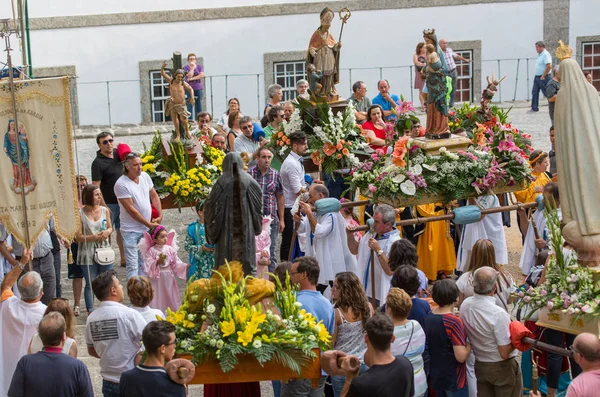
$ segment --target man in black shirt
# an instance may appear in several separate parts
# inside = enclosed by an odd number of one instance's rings
[[[115,145],[113,135],[109,132],[104,131],[98,134],[96,138],[98,147],[97,156],[92,162],[91,169],[92,183],[100,188],[104,200],[111,213],[111,222],[114,230],[116,230],[117,242],[120,254],[120,263],[123,268],[125,265],[125,257],[120,229],[120,208],[114,190],[114,186],[119,177],[123,175],[123,166]]]
[[[344,353],[339,351],[326,352],[322,360],[323,369],[330,374],[346,375],[346,381],[340,397],[414,397],[414,377],[412,365],[408,359],[402,356],[394,357],[390,350],[390,346],[394,339],[394,324],[385,314],[376,314],[367,321],[365,341],[367,346],[364,358],[365,364],[370,367],[368,371],[359,376],[360,365],[355,356],[348,356]],[[343,356],[341,368],[337,366],[337,359]]]
[[[142,336],[143,343],[146,350],[147,357],[144,363],[131,370],[122,373],[119,384],[121,397],[143,397],[147,396],[162,397],[186,397],[186,391],[184,386],[173,381],[169,377],[164,367],[166,362],[172,359],[174,355],[177,341],[175,334],[175,326],[167,321],[151,321],[144,329]]]

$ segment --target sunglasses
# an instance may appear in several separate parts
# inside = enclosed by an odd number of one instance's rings
[[[108,143],[112,143],[115,141],[112,139],[108,139],[101,142],[101,143],[105,145],[110,144]]]
[[[130,153],[128,153],[124,158],[124,160],[127,160],[140,157],[139,154],[132,152]]]

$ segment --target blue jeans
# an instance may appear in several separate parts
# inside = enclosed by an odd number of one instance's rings
[[[120,387],[119,383],[116,383],[103,379],[102,386],[102,393],[104,397],[120,397]]]
[[[123,248],[125,253],[126,263],[126,276],[127,280],[134,276],[144,276],[146,275],[143,269],[143,258],[138,248],[138,244],[144,233],[136,232],[129,232],[121,231],[123,242]]]
[[[98,275],[107,271],[113,269],[113,265],[104,265],[95,264],[88,266],[82,266],[82,268],[85,280],[84,297],[86,308],[88,312],[93,312],[93,302],[94,304],[93,296],[91,288],[91,283]]]
[[[270,258],[271,262],[268,268],[269,272],[273,272],[277,265],[276,248],[277,244],[278,232],[278,227],[279,221],[275,218],[271,223],[270,240],[271,238],[270,253]]]
[[[187,109],[190,114],[189,120],[193,120],[197,119],[197,115],[201,112],[202,112],[202,103],[203,91],[204,90],[201,89],[197,90],[193,90],[194,94],[195,103],[194,107],[194,111],[192,111],[192,107],[191,103],[188,102],[186,105]],[[189,100],[189,94],[187,90],[186,93],[186,100]]]
[[[550,78],[548,75],[543,81],[540,76],[535,76],[533,84],[532,95],[531,109],[535,111],[539,111],[539,95],[540,89],[545,97],[546,95],[546,85]]]
[[[339,397],[344,386],[345,380],[346,382],[346,377],[344,376],[333,376],[332,374],[331,378],[331,382],[333,390],[334,395],[335,397]],[[362,363],[360,367],[359,375],[362,374],[368,370],[368,368],[366,364]]]
[[[282,385],[281,381],[277,380],[273,380],[272,382],[271,380],[273,391],[273,393],[274,397],[280,397],[281,393],[281,385]]]
[[[436,397],[468,397],[469,395],[468,385],[465,385],[464,387],[456,391],[449,391],[435,389],[436,394]]]
[[[116,204],[107,204],[107,206],[110,210],[111,214],[111,222],[113,230],[117,230],[120,229],[120,207],[118,203]]]

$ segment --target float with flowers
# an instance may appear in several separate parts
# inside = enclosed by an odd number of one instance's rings
[[[278,131],[274,133],[269,146],[281,160],[285,159],[291,150],[291,143],[289,137],[293,132],[304,131],[308,136],[308,153],[315,167],[330,174],[339,169],[356,167],[360,162],[360,158],[365,155],[368,150],[368,145],[356,123],[354,112],[354,107],[350,104],[334,111],[326,101],[312,98],[316,101],[311,101],[298,97],[295,105],[295,109],[291,116],[289,121],[284,121]],[[318,171],[305,164],[305,169],[310,172]]]
[[[476,122],[471,132],[471,139],[454,135],[450,139],[430,140],[419,137],[413,138],[405,133],[406,127],[396,128],[390,140],[391,144],[388,152],[377,150],[352,171],[352,175],[348,178],[352,188],[357,189],[375,201],[388,203],[396,207],[442,202],[446,203],[454,200],[477,196],[491,192],[498,194],[522,189],[531,181],[531,170],[528,163],[528,155],[533,150],[529,145],[529,137],[509,124],[495,120],[483,123]]]
[[[537,325],[572,333],[589,332],[600,336],[600,275],[597,271],[585,266],[578,264],[577,252],[570,247],[565,245],[565,240],[562,235],[559,214],[553,203],[546,202],[546,217],[549,236],[548,243],[552,250],[545,265],[545,281],[536,287],[531,287],[526,284],[517,291],[521,302],[518,306],[525,315],[524,321],[537,316]]]
[[[290,284],[289,274],[283,286],[277,278],[274,282],[249,276],[244,277],[241,262],[232,262],[218,268],[211,279],[193,280],[188,284],[182,306],[175,312],[168,310],[167,320],[175,325],[177,341],[176,352],[183,357],[189,357],[197,367],[192,383],[208,384],[268,380],[283,380],[300,378],[317,380],[320,376],[319,350],[327,350],[330,346],[331,336],[322,322],[306,311],[296,299],[296,288]]]
[[[182,142],[164,140],[157,130],[149,147],[144,146],[144,151],[141,156],[143,171],[147,172],[152,179],[163,208],[178,208],[194,205],[207,197],[214,183],[222,173],[223,152],[211,146],[207,137],[194,138],[194,144],[191,149],[186,148]]]

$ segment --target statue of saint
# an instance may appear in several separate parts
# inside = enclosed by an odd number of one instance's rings
[[[555,108],[556,154],[560,200],[560,206],[562,210],[563,235],[568,243],[576,249],[580,262],[594,266],[600,265],[600,208],[596,201],[600,194],[600,179],[597,172],[589,172],[600,169],[600,99],[597,91],[586,79],[578,63],[572,59],[565,59],[560,64],[558,75],[561,83],[561,88],[557,96]]]
[[[206,237],[209,244],[216,244],[216,254],[215,269],[227,261],[237,260],[242,263],[245,275],[256,275],[256,260],[255,237],[262,232],[262,191],[259,184],[248,174],[244,170],[244,163],[239,153],[227,153],[223,161],[223,174],[215,183],[205,204],[205,223]]]
[[[164,114],[170,116],[174,125],[174,141],[180,141],[180,130],[182,126],[185,133],[184,139],[188,140],[192,139],[190,134],[188,120],[191,114],[187,111],[185,95],[185,89],[190,93],[190,102],[193,106],[195,102],[193,90],[189,84],[184,81],[184,71],[181,69],[176,70],[173,77],[168,76],[165,72],[166,61],[164,61],[160,72],[162,77],[169,83],[170,95],[171,95],[165,102]]]
[[[337,42],[329,31],[335,13],[330,8],[324,8],[320,14],[320,18],[321,24],[311,37],[308,50],[306,55],[309,85],[312,87],[319,87],[318,91],[314,94],[326,98],[329,100],[337,100],[338,96],[335,85],[339,83],[339,51],[342,45],[342,42]]]
[[[423,31],[423,36],[426,43],[427,55],[427,60],[425,70],[426,81],[428,93],[427,96],[427,112],[426,137],[436,139],[449,137],[448,114],[447,88],[446,79],[448,72],[447,65],[442,51],[438,44],[438,40],[433,29]]]

